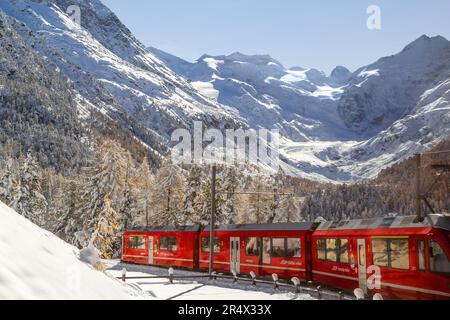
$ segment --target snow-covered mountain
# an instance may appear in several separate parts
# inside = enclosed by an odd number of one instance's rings
[[[342,87],[350,76],[350,71],[343,67],[336,68],[330,77],[315,69],[304,69],[300,67],[286,69],[277,61],[266,55],[256,55],[250,56],[239,53],[234,53],[227,56],[214,56],[204,55],[195,62],[191,63],[154,48],[148,48],[173,70],[184,77],[204,95],[223,104],[231,107],[253,127],[278,128],[285,137],[295,141],[308,141],[312,139],[329,140],[343,137],[348,138],[354,136],[345,127],[339,116],[336,106],[337,101],[342,93]]]
[[[0,7],[7,15],[22,23],[18,31],[27,42],[32,43],[33,48],[41,55],[57,66],[73,83],[76,90],[95,107],[114,118],[121,117],[124,126],[132,128],[137,136],[152,148],[163,153],[172,129],[182,127],[189,127],[194,119],[202,120],[205,124],[217,127],[232,126],[241,122],[225,108],[201,95],[181,77],[174,73],[144,47],[119,20],[115,15],[98,0],[87,1],[83,0],[6,0],[1,2]],[[81,28],[70,19],[66,12],[71,5],[78,5],[81,10]]]
[[[191,126],[194,120],[202,120],[207,127],[226,128],[234,127],[279,128],[282,135],[282,155],[285,171],[306,177],[337,181],[350,181],[371,178],[380,170],[418,151],[424,150],[450,134],[449,117],[450,46],[448,41],[441,37],[430,38],[423,36],[395,55],[381,59],[352,73],[343,66],[336,67],[329,76],[318,70],[299,67],[286,68],[279,62],[267,55],[246,55],[239,53],[220,56],[205,55],[194,62],[189,62],[154,48],[146,49],[119,20],[115,15],[98,0],[2,0],[0,7],[14,22],[15,32],[43,59],[53,66],[63,76],[69,78],[79,110],[91,109],[100,111],[134,134],[136,140],[158,153],[167,153],[171,131],[177,128]],[[81,28],[72,21],[66,12],[70,5],[78,5],[81,10]]]
[[[269,56],[248,56],[237,52],[227,56],[203,56],[194,62],[188,62],[154,48],[148,48],[177,73],[182,75],[203,94],[221,103],[232,107],[254,127],[278,127],[284,137],[282,155],[290,166],[284,168],[297,174],[343,181],[359,180],[375,176],[381,169],[439,142],[450,134],[449,82],[450,78],[450,42],[439,36],[431,38],[422,36],[396,55],[383,58],[372,64],[361,68],[352,73],[343,66],[336,67],[329,76],[317,70],[298,67],[287,69]]]

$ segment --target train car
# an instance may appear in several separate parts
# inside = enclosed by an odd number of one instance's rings
[[[214,270],[229,272],[234,271],[238,274],[248,274],[252,271],[261,276],[265,276],[276,273],[282,278],[296,277],[306,279],[309,273],[308,264],[310,257],[310,247],[311,231],[315,228],[315,223],[292,223],[288,224],[264,224],[242,225],[226,225],[218,226],[215,230],[214,253]],[[199,243],[200,251],[200,269],[209,269],[210,232],[207,226],[200,235]]]
[[[124,232],[122,240],[122,261],[141,264],[187,268],[194,269],[198,268],[199,251],[198,249],[200,225],[192,225],[194,226],[174,227],[137,227]]]
[[[450,215],[428,215],[422,223],[414,223],[415,216],[364,219],[336,222],[323,222],[312,235],[312,275],[315,282],[349,290],[360,287],[366,295],[379,293],[386,297],[397,299],[450,299],[450,247],[449,243]]]

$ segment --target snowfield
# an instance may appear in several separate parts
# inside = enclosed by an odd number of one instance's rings
[[[5,205],[0,201],[0,299],[48,299],[52,300],[67,299],[122,299],[145,298],[145,295],[85,263],[80,261],[78,257],[79,253],[78,249],[66,243],[51,233],[38,227]]]
[[[78,299],[89,300],[155,299],[164,300],[168,299],[189,300],[293,300],[309,300],[314,298],[306,294],[296,294],[292,292],[280,290],[275,290],[269,286],[254,288],[249,283],[233,285],[231,280],[217,280],[210,282],[206,279],[185,279],[169,284],[168,278],[152,279],[139,279],[129,280],[125,283],[115,277],[121,277],[123,267],[128,269],[127,276],[167,275],[167,270],[146,266],[126,265],[114,260],[104,262],[108,270],[104,272],[96,270],[90,265],[81,261],[79,257],[80,251],[75,247],[71,246],[51,233],[40,228],[1,202],[0,203],[0,299],[49,300],[74,300]],[[175,271],[175,274],[193,275],[196,273],[185,271]]]
[[[316,300],[308,294],[296,294],[292,291],[283,289],[275,290],[271,285],[259,285],[256,290],[249,282],[233,284],[232,280],[228,279],[223,279],[209,280],[209,278],[184,278],[181,280],[174,280],[174,284],[170,284],[168,278],[158,278],[154,279],[126,279],[127,283],[141,290],[159,300]],[[169,270],[162,268],[122,263],[117,260],[104,261],[108,266],[108,273],[120,278],[123,268],[127,269],[126,277],[157,276],[167,276]],[[199,273],[182,270],[175,270],[174,276],[186,276],[205,275]]]

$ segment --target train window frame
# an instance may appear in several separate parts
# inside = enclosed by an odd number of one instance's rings
[[[316,241],[316,254],[317,260],[324,262],[328,262],[342,264],[350,264],[349,253],[349,238],[317,238]],[[324,242],[324,250],[325,254],[324,258],[319,258],[319,244],[318,246],[319,241]],[[330,241],[334,241],[334,249],[328,249],[328,244]],[[329,251],[334,253],[336,259],[331,259],[328,254]],[[342,248],[342,241],[346,241],[345,250],[343,252]],[[346,257],[345,261],[341,261],[341,258],[344,253],[345,252],[345,257]]]
[[[274,237],[270,238],[270,256],[276,258],[285,258],[289,259],[300,258],[302,257],[301,253],[302,243],[301,238],[293,237]],[[281,240],[283,241],[282,248],[279,253],[275,253],[274,247],[281,247],[278,245],[274,245],[274,240]],[[295,242],[296,247],[289,246],[289,243],[293,243],[291,242]],[[293,254],[288,254],[293,251]]]
[[[427,246],[424,238],[421,238],[417,239],[417,270],[421,272],[423,272],[427,271],[427,263],[426,254]],[[422,244],[422,248],[421,246]],[[422,264],[423,262],[423,266]]]
[[[159,237],[158,247],[160,251],[174,252],[178,251],[178,240],[176,236],[163,236]],[[162,243],[169,239],[175,239],[175,244],[167,244],[167,246],[162,247],[162,245],[164,244]],[[165,243],[164,245],[166,245]],[[164,238],[164,241],[163,240]]]
[[[262,253],[262,241],[261,237],[250,236],[245,238],[245,255],[249,257],[259,257]],[[256,253],[249,253],[248,248],[248,244],[250,239],[256,239]]]
[[[210,238],[209,236],[205,236],[201,238],[201,251],[204,253],[209,253],[210,251]],[[213,250],[215,254],[217,254],[221,252],[221,244],[220,237],[215,237],[214,240],[214,248]],[[206,240],[206,244],[204,244],[204,240]]]
[[[381,268],[385,268],[399,270],[403,270],[407,271],[411,269],[411,265],[410,258],[411,258],[409,241],[410,239],[407,237],[373,237],[371,240],[371,244],[372,258],[373,264]],[[392,261],[393,263],[392,253],[399,250],[392,250],[391,244],[395,241],[406,241],[407,267],[403,267],[393,266]],[[386,245],[386,252],[380,252],[374,250],[374,241],[384,241]],[[386,265],[378,263],[375,255],[380,253],[385,254],[387,257]]]
[[[298,247],[294,248],[294,254],[293,256],[287,255],[287,258],[302,258],[302,239],[299,237],[290,237],[286,238],[286,253],[287,253],[291,250],[289,246],[289,240],[293,240],[298,241]],[[295,254],[296,250],[298,250],[297,253],[296,252]]]
[[[127,248],[131,249],[132,250],[145,250],[146,248],[146,241],[145,236],[137,235],[131,235],[129,236],[128,237],[128,241]],[[137,246],[132,246],[133,243],[132,238],[134,239],[134,238],[138,239],[137,238],[144,240]]]
[[[450,275],[450,259],[438,241],[432,239],[428,239],[428,243],[427,248],[429,260],[428,258],[428,265],[429,271],[433,273],[438,274]],[[434,266],[432,266],[432,255],[435,255],[430,251],[431,247],[431,243],[435,243],[442,253],[447,259],[446,261],[447,261],[446,267],[449,268],[448,270],[444,271],[436,271]]]

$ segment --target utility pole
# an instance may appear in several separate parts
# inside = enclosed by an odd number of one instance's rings
[[[215,240],[214,233],[215,222],[216,206],[216,176],[217,166],[213,164],[212,168],[211,187],[211,204],[210,227],[210,252],[209,271],[210,279],[212,279],[213,268],[214,258],[214,244]]]
[[[420,222],[422,220],[421,199],[421,155],[420,153],[415,156],[416,162],[416,212],[417,218]]]

